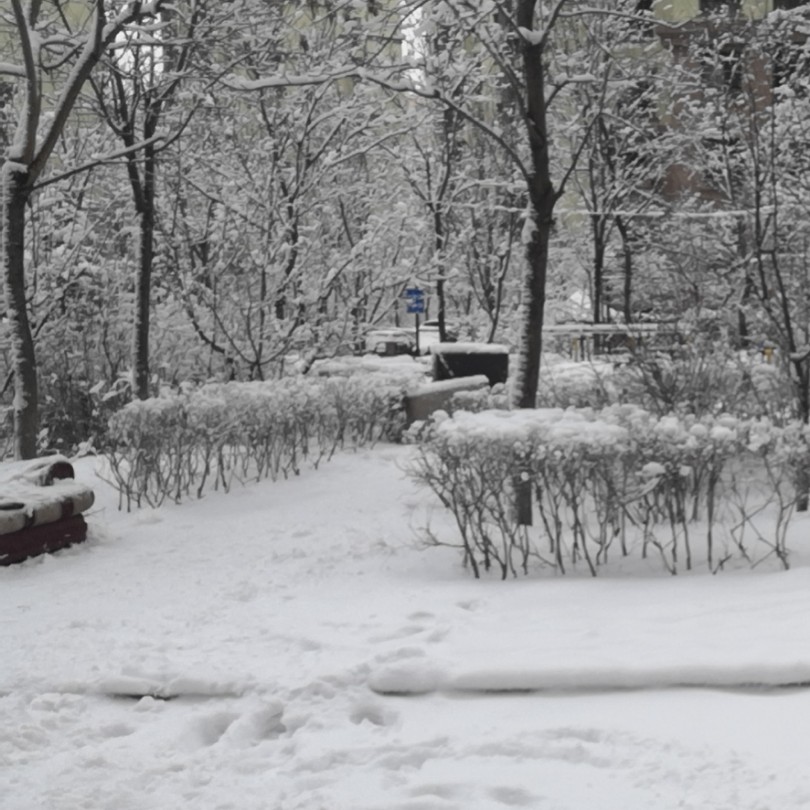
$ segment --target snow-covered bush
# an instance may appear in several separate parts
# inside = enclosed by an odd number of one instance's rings
[[[710,348],[687,345],[675,353],[637,351],[628,362],[615,364],[600,359],[587,363],[556,360],[543,365],[537,403],[543,407],[589,407],[599,409],[618,403],[635,403],[658,415],[675,413],[695,415],[732,413],[749,418],[768,416],[781,421],[792,417],[786,404],[792,402],[791,382],[784,369],[777,364],[763,362],[759,354],[740,355],[726,348]]]
[[[502,383],[497,383],[492,386],[469,391],[459,391],[454,393],[450,401],[450,412],[459,411],[478,412],[484,410],[509,408],[509,393],[507,385]]]
[[[596,361],[585,363],[566,361],[553,362],[543,365],[537,399],[538,405],[542,407],[587,407],[600,408],[619,401],[620,393],[613,380],[621,371],[608,362]]]
[[[613,387],[618,401],[637,403],[657,414],[664,415],[672,412],[715,415],[731,413],[749,418],[768,415],[789,419],[791,414],[785,412],[785,403],[791,402],[790,381],[781,366],[762,362],[758,355],[741,355],[726,348],[687,345],[673,356],[661,353],[637,353],[632,362],[616,370],[612,378]]]
[[[614,555],[656,558],[673,574],[701,563],[716,571],[734,557],[756,562],[772,552],[786,566],[785,531],[796,500],[797,471],[802,470],[808,455],[807,429],[795,423],[780,428],[766,420],[742,420],[732,416],[658,416],[633,405],[614,405],[598,411],[587,409],[488,410],[477,413],[459,412],[413,426],[407,436],[420,444],[411,474],[431,488],[456,519],[465,560],[476,575],[495,566],[503,578],[527,568],[532,557],[563,572],[584,564],[592,575]],[[517,505],[531,490],[531,519],[517,519]],[[765,509],[776,521],[776,531],[766,536],[759,518]],[[749,536],[757,539],[755,547],[748,544]]]
[[[808,489],[807,472],[810,467],[810,426],[794,421],[781,427],[766,417],[746,423],[741,437],[760,475],[753,479],[744,465],[740,482],[735,478],[729,492],[735,519],[734,535],[737,546],[745,556],[749,557],[747,538],[751,537],[759,545],[763,544],[787,567],[788,552],[786,535],[791,517]],[[768,532],[764,533],[756,518],[758,513],[758,502],[762,501],[762,490],[767,494],[767,500],[772,508],[773,518],[768,527]]]
[[[294,377],[268,382],[209,384],[193,391],[130,403],[112,416],[109,426],[110,449],[107,453],[112,480],[128,509],[145,503],[155,507],[168,498],[178,501],[193,492],[199,497],[207,485],[228,490],[233,483],[298,474],[304,463],[315,466],[341,448],[368,444],[400,434],[404,420],[401,388],[392,384],[384,385],[373,375],[339,378],[314,378]]]
[[[418,480],[428,485],[455,517],[460,532],[465,564],[469,564],[477,578],[482,567],[486,570],[496,567],[503,578],[516,573],[518,567],[527,572],[531,546],[528,532],[514,520],[514,489],[522,479],[525,453],[529,446],[524,435],[532,429],[530,415],[539,417],[544,411],[513,411],[498,410],[481,412],[487,417],[485,423],[469,412],[458,412],[452,419],[444,412],[437,412],[431,424],[415,423],[406,436],[422,441],[412,472]]]

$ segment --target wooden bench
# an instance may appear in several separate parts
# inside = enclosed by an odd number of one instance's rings
[[[50,456],[31,460],[0,463],[0,566],[6,566],[40,554],[51,552],[82,541],[86,538],[87,527],[82,514],[90,508],[94,501],[94,493],[90,488],[75,481],[73,467],[64,456]]]

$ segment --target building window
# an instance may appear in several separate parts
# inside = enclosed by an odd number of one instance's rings
[[[706,15],[717,15],[721,14],[729,16],[734,16],[740,12],[741,0],[700,0],[700,13]]]
[[[740,45],[732,44],[722,46],[719,52],[720,65],[722,72],[723,83],[731,93],[738,93],[742,91],[743,87],[744,66],[743,63],[743,50]]]
[[[744,43],[732,38],[726,38],[723,40],[711,39],[700,47],[697,53],[701,70],[703,82],[707,85],[733,95],[741,93],[744,89],[748,67]]]

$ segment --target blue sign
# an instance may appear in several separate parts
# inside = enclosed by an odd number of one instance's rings
[[[405,296],[407,299],[407,313],[412,314],[421,314],[425,312],[424,291],[419,288],[413,287],[405,289]]]

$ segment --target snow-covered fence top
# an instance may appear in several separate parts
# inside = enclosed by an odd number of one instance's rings
[[[509,353],[509,349],[506,345],[469,342],[446,342],[433,344],[430,347],[431,354],[486,354],[501,355]]]
[[[454,393],[460,391],[475,390],[488,386],[488,381],[485,375],[477,375],[469,377],[458,378],[436,381],[429,381],[408,389],[407,396],[417,396],[435,393]]]
[[[489,379],[484,375],[472,376],[448,379],[424,383],[408,390],[405,396],[405,407],[407,424],[410,425],[417,421],[424,420],[438,410],[448,410],[456,396],[460,393],[476,392],[489,389]]]

